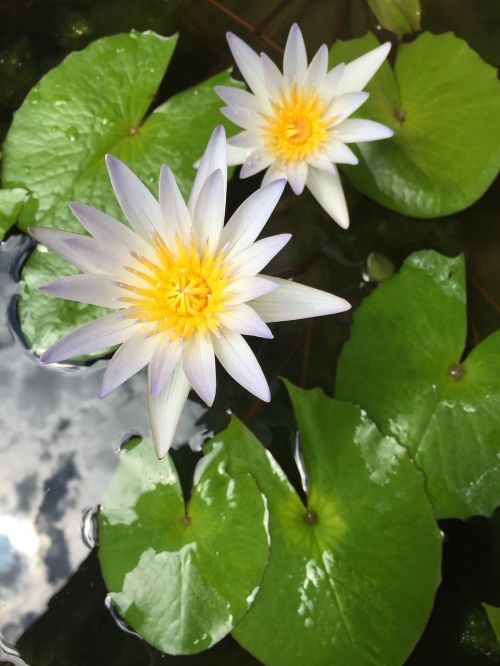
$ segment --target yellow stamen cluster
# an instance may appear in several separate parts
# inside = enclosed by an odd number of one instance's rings
[[[230,280],[227,268],[225,264],[223,251],[215,255],[207,252],[202,256],[193,242],[187,248],[178,240],[176,252],[171,251],[160,236],[156,234],[154,238],[154,247],[156,254],[156,262],[132,252],[132,255],[142,268],[127,266],[126,270],[140,279],[142,286],[132,285],[122,282],[118,285],[134,295],[120,298],[130,309],[126,316],[153,324],[152,334],[169,331],[172,338],[188,339],[195,331],[204,332],[208,331],[216,332],[219,325],[219,315],[224,309],[228,294],[227,288]]]
[[[279,162],[294,162],[306,159],[322,146],[328,137],[328,121],[323,117],[325,110],[325,104],[313,91],[299,90],[294,85],[288,97],[283,96],[279,102],[273,102],[273,108],[274,114],[265,116],[266,125],[264,131],[269,150]]]

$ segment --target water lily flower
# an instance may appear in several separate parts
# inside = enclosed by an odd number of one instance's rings
[[[265,53],[259,55],[237,36],[231,33],[227,34],[228,43],[237,65],[251,92],[225,86],[215,87],[216,92],[228,106],[221,109],[223,115],[245,130],[228,140],[228,165],[241,165],[240,178],[246,178],[266,169],[262,185],[284,177],[298,196],[307,187],[327,213],[343,228],[349,227],[349,214],[336,164],[358,164],[358,158],[346,144],[384,139],[394,135],[391,129],[375,121],[347,118],[365,102],[369,95],[363,89],[382,64],[390,49],[390,42],[383,44],[346,65],[342,63],[328,71],[328,47],[322,44],[309,66],[303,37],[298,25],[293,24],[289,33],[284,53],[283,74]]]
[[[107,165],[114,192],[130,227],[99,211],[81,203],[72,203],[70,208],[91,237],[42,227],[31,229],[34,238],[77,267],[82,273],[56,280],[41,288],[44,292],[62,298],[118,310],[76,329],[50,347],[40,358],[43,363],[53,363],[121,344],[110,361],[103,379],[101,398],[147,365],[151,427],[158,457],[163,457],[169,449],[185,402],[191,387],[209,407],[216,394],[216,357],[229,374],[246,389],[264,401],[270,401],[269,387],[257,360],[243,335],[273,338],[267,323],[342,312],[351,306],[343,299],[313,288],[257,273],[289,242],[290,234],[280,234],[256,241],[281,196],[286,181],[276,180],[247,198],[224,226],[227,174],[226,135],[221,125],[213,133],[199,165],[187,206],[167,165],[160,170],[159,203],[142,182],[118,159],[107,155]]]

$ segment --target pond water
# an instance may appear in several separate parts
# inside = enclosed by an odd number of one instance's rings
[[[148,435],[145,376],[142,372],[103,400],[97,398],[106,360],[83,366],[44,367],[25,346],[18,328],[15,305],[19,267],[32,246],[26,236],[14,231],[0,247],[0,378],[0,662],[21,666],[140,666],[189,663],[228,665],[258,663],[229,637],[207,652],[191,658],[163,656],[132,633],[107,601],[96,555],[93,515],[119,461],[120,445],[134,434]],[[305,274],[307,280],[358,303],[375,286],[366,271],[368,254],[378,251],[398,265],[413,250],[432,247],[452,256],[464,250],[472,277],[470,287],[471,346],[500,325],[500,225],[497,184],[474,206],[462,214],[434,222],[411,220],[386,210],[349,190],[353,228],[345,233],[320,216],[309,199],[298,203],[287,194],[283,218],[273,222],[276,234],[305,217],[311,227],[299,229],[296,253],[274,267],[279,275]],[[5,134],[14,111],[35,81],[72,49],[81,48],[95,37],[125,30],[151,28],[165,35],[180,29],[181,39],[168,76],[158,95],[163,99],[230,64],[222,37],[228,28],[246,34],[240,23],[212,3],[155,0],[126,4],[115,2],[40,2],[34,3],[0,3],[3,16],[0,28],[0,138]],[[263,409],[224,379],[215,408],[209,416],[197,402],[188,402],[178,433],[176,460],[186,487],[203,434],[224,424],[228,404],[249,424],[274,453],[300,493],[304,482],[294,462],[295,433],[290,409],[276,378],[281,373],[303,386],[321,386],[330,391],[336,356],[349,333],[350,320],[284,326],[272,343],[256,348],[277,398]],[[446,535],[443,585],[429,628],[408,664],[412,666],[500,664],[500,655],[492,646],[478,608],[478,598],[500,606],[500,516],[441,525]],[[313,50],[323,41],[362,34],[369,24],[363,2],[316,2],[312,12],[307,2],[259,3],[227,2],[225,8],[260,28],[273,43],[282,44],[291,20],[301,22]],[[462,3],[447,0],[431,11],[429,2],[423,3],[427,27],[440,31],[451,29],[462,35],[494,65],[500,62],[499,42],[491,37],[500,21],[490,2]],[[255,185],[240,182],[232,187],[230,206],[234,208]],[[321,247],[322,257],[310,248],[316,243]]]

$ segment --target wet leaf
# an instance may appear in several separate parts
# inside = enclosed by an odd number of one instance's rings
[[[152,32],[134,32],[99,39],[80,52],[73,52],[58,66],[49,72],[31,91],[16,115],[4,143],[3,186],[28,188],[39,202],[34,218],[18,221],[23,230],[30,224],[55,227],[80,232],[84,231],[68,208],[68,202],[75,200],[91,205],[119,219],[123,218],[105,170],[104,155],[109,152],[124,161],[156,192],[161,163],[166,162],[171,167],[184,194],[188,192],[195,173],[193,163],[202,153],[214,126],[223,121],[219,109],[221,103],[213,91],[213,85],[230,82],[229,72],[225,72],[173,97],[147,115],[174,50],[176,37],[164,38]],[[21,327],[38,354],[69,329],[97,316],[98,309],[66,302],[48,306],[59,317],[31,324],[49,301],[45,296],[30,294],[30,298],[24,301],[26,290],[21,298]],[[70,269],[47,254],[48,269],[54,279],[67,273]],[[27,285],[38,281],[38,276],[29,276],[33,262],[28,262],[22,276]],[[35,260],[37,273],[43,261]]]
[[[367,87],[371,98],[353,115],[382,122],[392,128],[395,133],[391,139],[359,144],[360,165],[353,167],[345,166],[344,171],[351,183],[363,193],[389,208],[414,217],[429,218],[447,215],[470,206],[485,192],[497,175],[500,161],[500,89],[495,69],[486,63],[462,40],[449,33],[441,35],[423,33],[410,43],[399,45],[394,71],[385,63]],[[331,50],[330,59],[332,65],[343,61],[348,62],[379,44],[373,35],[368,34],[360,39],[336,43]]]
[[[451,259],[432,251],[419,251],[409,257],[397,275],[379,285],[373,294],[366,298],[355,314],[352,334],[339,359],[336,392],[337,397],[360,404],[386,435],[394,435],[406,447],[426,477],[427,488],[438,517],[464,518],[476,514],[489,515],[500,502],[500,380],[498,369],[500,354],[500,332],[493,333],[463,358],[467,332],[464,256]]]
[[[486,612],[488,619],[496,637],[498,642],[500,642],[500,608],[489,605],[490,604],[482,603],[483,607]]]
[[[420,21],[421,15],[420,0],[367,0],[370,7],[380,25],[388,30],[393,32],[400,37],[406,33],[415,32],[420,30]]]
[[[267,511],[264,500],[253,479],[247,474],[231,475],[226,469],[219,446],[200,462],[190,502],[186,510],[176,470],[169,456],[160,461],[156,459],[151,441],[130,442],[122,452],[118,470],[104,498],[99,516],[99,556],[104,580],[118,609],[127,622],[147,641],[159,650],[172,654],[194,654],[209,647],[225,636],[247,611],[259,587],[268,556]]]
[[[348,664],[352,666],[373,664],[400,665],[411,650],[423,630],[431,610],[435,591],[439,581],[440,535],[424,491],[422,478],[400,445],[392,439],[382,437],[368,417],[356,406],[332,400],[318,390],[306,391],[290,386],[289,390],[296,415],[309,485],[307,508],[302,502],[274,459],[243,424],[234,418],[227,430],[217,436],[214,441],[223,443],[231,473],[251,473],[267,497],[270,517],[271,553],[261,588],[249,612],[232,632],[243,647],[268,666],[278,666]]]
[[[15,224],[23,207],[29,196],[27,191],[23,188],[14,188],[10,189],[0,189],[0,241],[2,240],[10,227]]]

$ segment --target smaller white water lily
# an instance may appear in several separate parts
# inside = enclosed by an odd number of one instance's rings
[[[281,196],[286,181],[276,181],[252,194],[235,212],[224,227],[227,173],[226,136],[220,125],[212,135],[200,163],[187,206],[169,169],[165,164],[160,172],[159,203],[142,182],[119,160],[108,155],[107,166],[116,197],[131,228],[109,216],[84,204],[73,203],[70,208],[92,237],[46,228],[31,229],[34,238],[77,267],[81,274],[59,279],[43,287],[43,291],[58,297],[119,310],[73,330],[47,350],[40,359],[46,363],[56,362],[121,344],[111,359],[104,376],[101,395],[106,395],[147,365],[151,425],[157,456],[162,458],[169,448],[191,386],[207,405],[212,405],[216,390],[215,356],[233,378],[253,394],[265,401],[271,400],[269,388],[258,362],[242,334],[273,338],[267,323],[335,313],[349,309],[348,301],[322,291],[288,281],[257,274],[288,242],[291,234],[281,234],[256,241]]]
[[[394,135],[391,129],[375,121],[347,118],[365,102],[369,95],[363,89],[382,64],[390,49],[390,42],[383,44],[346,65],[341,63],[328,72],[328,47],[322,44],[309,66],[303,37],[298,25],[293,24],[289,33],[284,53],[283,74],[265,53],[259,55],[237,36],[231,33],[226,34],[230,49],[241,73],[252,92],[224,86],[215,87],[216,92],[228,106],[221,109],[222,114],[245,130],[228,140],[228,165],[241,165],[240,177],[245,178],[267,169],[262,185],[285,177],[295,194],[300,194],[306,186],[327,213],[343,228],[349,227],[349,215],[339,175],[335,163],[358,164],[358,158],[346,144],[384,139]]]

